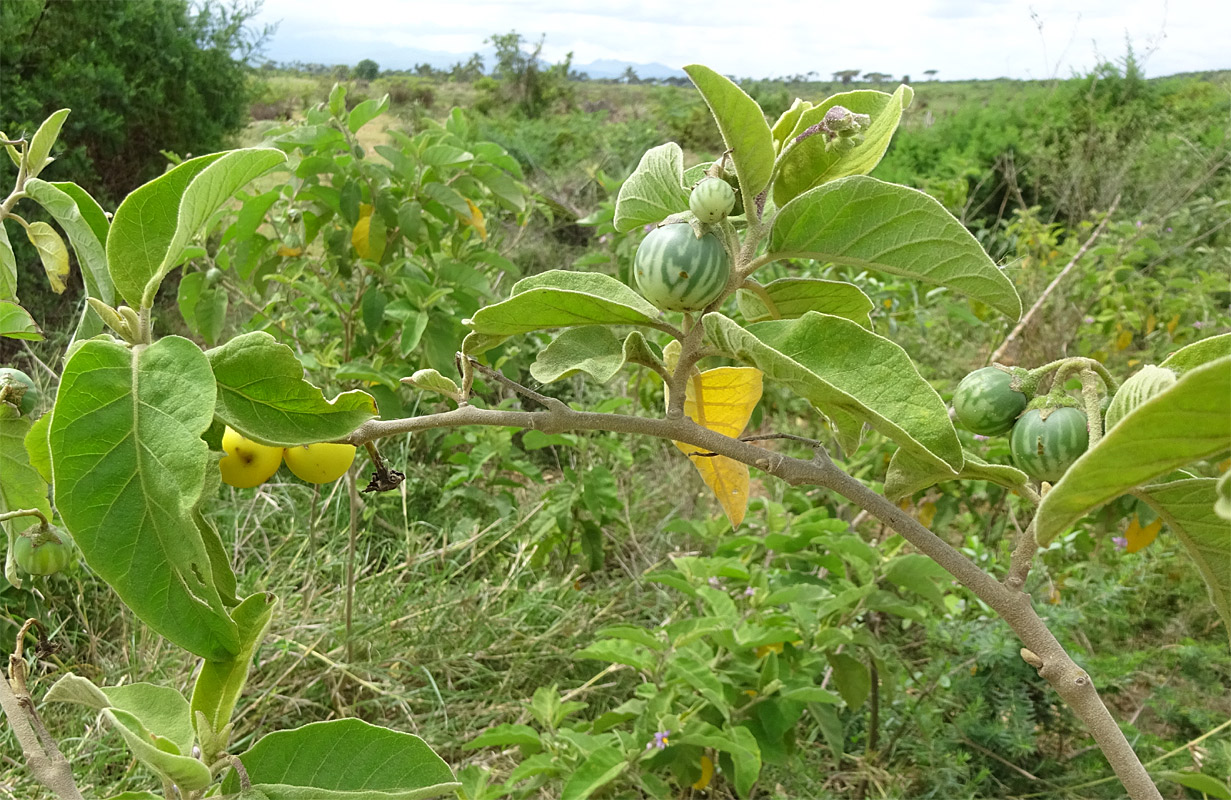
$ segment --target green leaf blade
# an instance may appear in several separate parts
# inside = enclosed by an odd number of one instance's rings
[[[198,674],[191,700],[191,719],[195,720],[196,712],[201,712],[205,717],[213,733],[217,734],[229,723],[236,704],[246,682],[256,649],[264,639],[277,604],[276,598],[270,593],[258,593],[247,598],[230,613],[239,631],[240,649],[233,658],[222,660],[205,660]]]
[[[617,374],[625,362],[622,341],[608,328],[601,325],[566,329],[539,352],[530,369],[531,375],[541,383],[549,383],[582,372],[590,376],[600,383],[606,383]]]
[[[656,224],[672,214],[688,209],[688,190],[684,183],[683,154],[678,144],[670,142],[649,150],[643,155],[636,169],[621,186],[617,198],[613,225],[617,232],[624,233],[645,225]]]
[[[760,368],[767,377],[793,389],[826,414],[838,413],[865,422],[920,459],[942,470],[957,471],[964,465],[962,450],[942,399],[917,372],[908,355],[897,345],[845,319],[809,312],[799,319],[763,322],[743,328],[717,312],[704,317],[707,340],[723,353]]]
[[[774,222],[768,251],[776,258],[807,258],[879,271],[948,288],[983,302],[1015,320],[1021,315],[1021,301],[1013,285],[975,239],[939,202],[922,192],[864,176],[850,176],[807,191],[783,207]]]
[[[291,349],[264,332],[257,331],[239,336],[206,353],[218,386],[215,413],[229,425],[249,438],[273,446],[296,446],[342,438],[377,415],[375,400],[365,392],[355,390],[343,393],[331,401],[325,400],[320,391],[303,379],[303,368]]]
[[[14,302],[6,300],[0,300],[0,337],[34,341],[43,340],[43,334],[31,315],[22,307]]]
[[[870,314],[875,304],[860,288],[847,282],[807,278],[782,278],[766,284],[763,288],[773,306],[772,311],[760,295],[750,290],[740,289],[736,295],[741,314],[749,323],[778,318],[785,319],[798,318],[810,311],[846,318],[867,329],[871,329]]]
[[[1098,443],[1079,458],[1043,498],[1036,516],[1036,535],[1040,544],[1045,545],[1091,509],[1190,462],[1213,455],[1231,447],[1231,355],[1205,364],[1186,373],[1172,386],[1129,412]]]
[[[207,358],[193,343],[178,337],[167,337],[152,345],[132,349],[104,340],[87,340],[68,360],[58,392],[49,435],[57,508],[90,567],[109,583],[138,617],[174,643],[204,658],[228,658],[239,649],[238,633],[213,582],[210,561],[191,513],[200,496],[210,455],[201,435],[212,423],[216,391]]]
[[[731,155],[738,175],[746,209],[754,209],[755,199],[768,184],[773,170],[774,159],[773,138],[769,126],[759,105],[739,87],[723,76],[703,65],[693,64],[684,68],[710,109]]]
[[[521,280],[513,287],[512,296],[501,302],[479,309],[470,320],[462,321],[476,333],[491,336],[507,336],[539,330],[588,325],[632,325],[661,326],[661,313],[650,304],[618,280],[602,274],[553,270]]]

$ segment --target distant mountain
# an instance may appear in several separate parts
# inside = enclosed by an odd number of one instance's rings
[[[687,78],[686,73],[682,70],[669,67],[659,63],[644,64],[608,59],[592,61],[587,64],[574,64],[572,68],[578,72],[586,73],[591,79],[611,79],[621,77],[628,67],[632,67],[639,79]]]
[[[460,62],[465,63],[473,53],[455,53],[400,46],[377,40],[352,40],[282,29],[265,48],[264,58],[277,62],[288,63],[296,62],[332,65],[341,64],[353,66],[363,59],[370,59],[378,63],[381,69],[394,70],[409,70],[422,63],[427,63],[436,69],[447,69]],[[608,59],[582,64],[573,64],[573,70],[585,73],[592,79],[613,79],[621,77],[630,65],[640,79],[655,78],[686,77],[685,72],[657,63],[644,64]],[[494,63],[494,48],[487,47],[479,51],[484,60],[485,67],[489,72]]]

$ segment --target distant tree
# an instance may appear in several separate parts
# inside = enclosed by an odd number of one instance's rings
[[[45,176],[50,180],[70,176],[106,203],[113,203],[145,181],[161,173],[167,161],[160,151],[201,154],[222,149],[229,136],[246,125],[251,96],[247,70],[273,28],[254,28],[251,23],[260,8],[260,2],[191,2],[187,0],[109,0],[105,2],[48,2],[44,0],[3,0],[0,4],[0,126],[11,135],[30,134],[49,113],[59,108],[71,108],[55,152],[58,161]],[[6,158],[0,172],[12,167]]]
[[[514,30],[506,34],[496,34],[486,40],[496,48],[496,63],[492,74],[499,79],[507,97],[521,113],[530,118],[537,118],[558,101],[571,102],[572,90],[568,85],[573,53],[568,53],[563,61],[546,68],[540,59],[545,36],[529,51],[523,49],[524,38]]]
[[[331,70],[331,75],[335,81],[344,81],[348,79],[352,76],[352,70],[346,65],[335,65]]]
[[[840,80],[842,84],[849,85],[855,77],[859,75],[861,71],[859,70],[841,70],[832,73],[834,80]]]
[[[358,63],[354,69],[354,74],[357,79],[370,81],[376,79],[380,73],[380,69],[378,63],[370,59],[363,59]]]
[[[864,72],[864,78],[878,85],[892,76],[890,74],[881,72]]]
[[[911,84],[911,78],[908,74],[902,76],[901,83],[906,84]]]
[[[633,67],[631,65],[626,67],[620,78],[622,82],[632,85],[639,84],[642,82],[638,77]]]
[[[475,81],[484,75],[484,65],[482,56],[475,52],[464,64],[459,62],[451,67],[449,74],[449,79],[453,81],[470,83]]]
[[[935,77],[939,70],[933,69],[928,69],[930,70],[925,70],[923,74],[931,80],[935,80]]]

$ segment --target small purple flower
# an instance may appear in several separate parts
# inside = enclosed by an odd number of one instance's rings
[[[1170,226],[1166,228],[1165,231],[1169,233],[1173,230]]]
[[[599,236],[599,243],[605,244],[612,241],[613,237],[611,233],[607,233]]]
[[[649,233],[655,229],[655,223],[649,223],[644,226],[643,229],[645,233]]]
[[[755,596],[756,590],[750,586],[745,589],[744,593],[743,593],[745,597],[751,597]]]
[[[1141,220],[1137,220],[1139,221],[1136,221],[1135,225],[1137,229],[1141,229],[1143,227],[1143,223]]]
[[[987,441],[991,438],[989,436],[978,434],[974,434],[973,438],[977,441]]]
[[[664,750],[669,744],[669,740],[670,730],[662,730],[654,733],[652,742],[647,742],[646,749],[655,749]]]
[[[708,579],[708,584],[711,588],[718,589],[722,589],[723,587],[721,582],[718,577],[712,576]]]
[[[1082,319],[1084,324],[1092,324],[1095,322],[1095,318],[1092,316],[1086,316]]]
[[[1204,328],[1206,323],[1203,321],[1199,320],[1192,323],[1192,327],[1199,329]]]
[[[1128,543],[1126,538],[1118,536],[1112,539],[1114,545],[1116,550],[1124,550],[1127,546]]]

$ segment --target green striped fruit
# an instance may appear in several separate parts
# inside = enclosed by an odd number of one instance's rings
[[[713,177],[706,177],[695,185],[690,195],[689,202],[690,209],[700,221],[711,224],[719,222],[729,216],[735,206],[735,191],[724,179]]]
[[[5,367],[0,369],[0,391],[6,399],[19,408],[21,415],[31,414],[37,407],[40,399],[40,392],[31,378],[25,373],[14,368]],[[20,402],[16,399],[20,392]],[[5,392],[5,386],[10,387]]]
[[[1025,408],[1028,401],[1026,395],[1011,388],[1012,375],[994,367],[986,367],[968,374],[959,384],[953,397],[953,405],[957,417],[964,426],[974,433],[987,436],[998,435],[1008,431]]]
[[[1105,426],[1108,431],[1130,412],[1151,398],[1175,384],[1177,380],[1177,374],[1170,369],[1147,364],[1138,372],[1125,381],[1112,399],[1105,416]]]
[[[703,309],[723,292],[730,274],[730,260],[720,240],[713,233],[707,233],[698,240],[690,224],[676,223],[655,229],[641,243],[635,256],[634,273],[639,292],[654,306],[665,311],[697,311]]]
[[[72,560],[75,552],[71,538],[62,530],[43,525],[43,530],[37,535],[40,541],[36,544],[34,539],[25,534],[16,536],[13,547],[13,559],[19,568],[31,575],[52,575],[64,569]]]
[[[1014,464],[1034,479],[1055,483],[1086,450],[1089,442],[1086,415],[1075,407],[1061,407],[1050,409],[1031,409],[1022,414],[1013,427],[1010,436],[1010,450]]]

